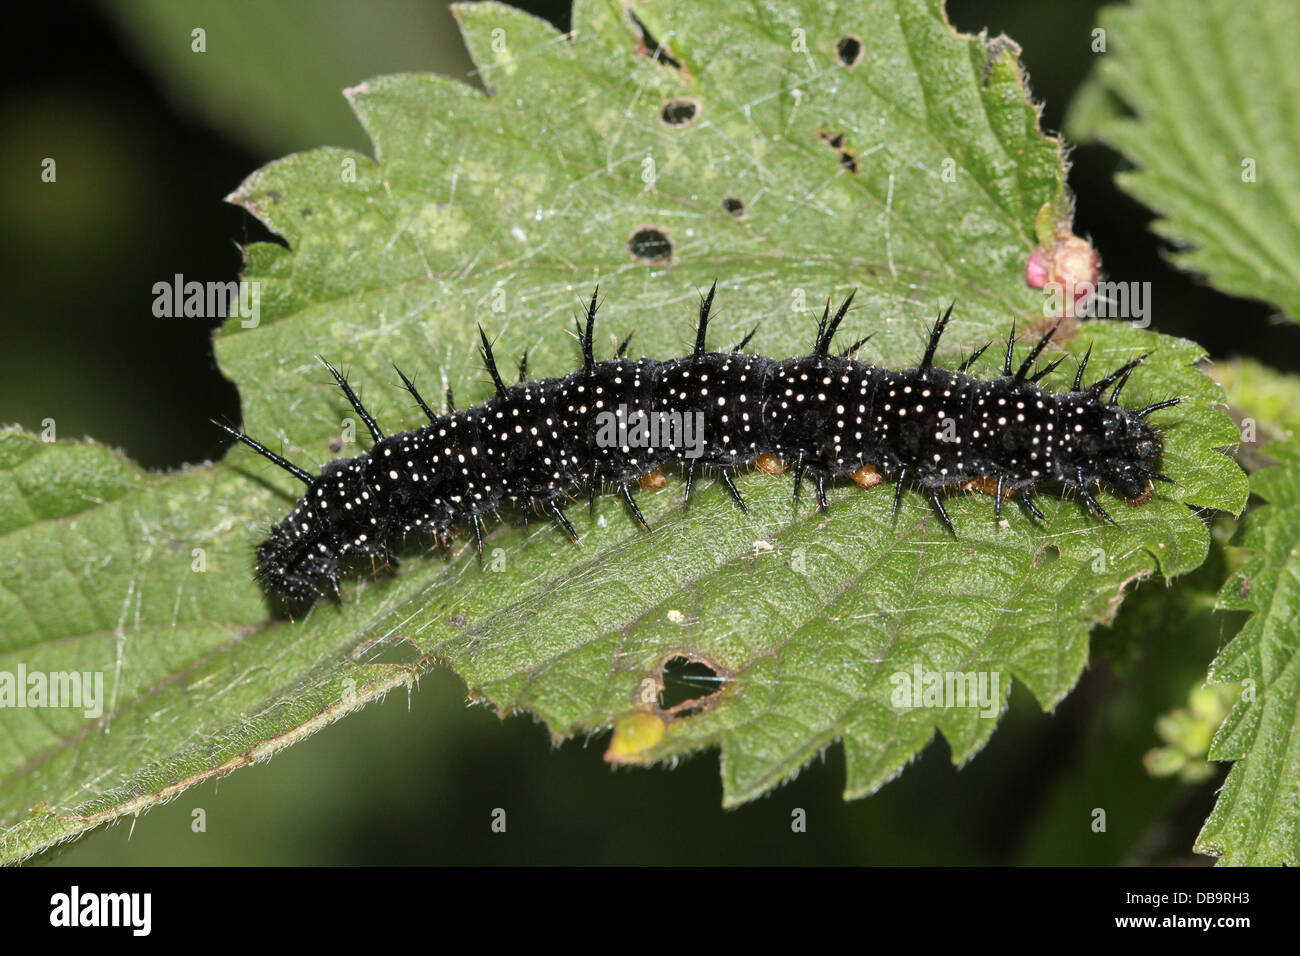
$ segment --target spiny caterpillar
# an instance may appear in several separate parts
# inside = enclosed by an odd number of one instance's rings
[[[908,484],[917,483],[948,530],[956,535],[939,492],[951,486],[991,493],[997,518],[1009,498],[1042,520],[1030,492],[1044,478],[1076,492],[1090,511],[1114,523],[1089,489],[1104,481],[1134,505],[1150,499],[1154,481],[1171,482],[1157,471],[1163,450],[1161,437],[1144,419],[1153,412],[1179,403],[1174,398],[1131,411],[1118,406],[1119,395],[1144,354],[1084,388],[1089,352],[1080,363],[1071,392],[1053,394],[1037,386],[1064,358],[1030,373],[1060,323],[1048,330],[1013,371],[1014,325],[1008,339],[1002,377],[984,382],[967,373],[989,342],[952,371],[934,367],[933,359],[953,307],[936,319],[919,367],[892,372],[854,359],[865,338],[832,356],[831,342],[853,299],[851,293],[832,318],[828,302],[810,355],[779,360],[744,352],[753,332],[729,352],[708,351],[705,338],[716,285],[702,299],[694,349],[688,356],[664,361],[627,359],[625,339],[612,360],[596,361],[593,352],[597,294],[576,326],[584,365],[564,377],[528,381],[525,354],[517,385],[503,382],[487,335],[479,328],[482,356],[497,392],[480,406],[456,411],[449,391],[447,414],[435,414],[400,368],[397,373],[430,424],[386,437],[339,371],[321,359],[373,437],[373,447],[357,457],[330,461],[314,476],[239,431],[221,428],[307,485],[306,495],[256,549],[258,576],[268,591],[294,605],[318,599],[322,580],[338,592],[340,558],[359,554],[392,561],[391,547],[407,533],[432,533],[441,543],[456,520],[468,518],[482,559],[483,517],[506,499],[544,507],[577,544],[579,536],[562,508],[574,486],[586,484],[590,500],[612,485],[640,524],[649,529],[633,495],[634,483],[661,482],[659,467],[671,461],[684,462],[687,502],[700,465],[714,469],[741,511],[748,510],[732,478],[738,468],[754,465],[775,474],[793,467],[795,504],[806,476],[814,481],[818,508],[825,511],[827,481],[846,475],[866,489],[894,475],[893,515]],[[653,417],[669,422],[650,443],[642,425]]]

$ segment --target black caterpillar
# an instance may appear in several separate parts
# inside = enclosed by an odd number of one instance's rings
[[[743,352],[753,332],[728,353],[706,350],[706,333],[716,282],[701,304],[694,352],[666,362],[626,359],[627,339],[611,361],[594,360],[595,293],[578,330],[584,365],[567,376],[528,382],[525,355],[517,385],[503,382],[483,328],[481,353],[497,392],[481,406],[456,411],[448,391],[448,414],[435,414],[400,368],[397,373],[431,424],[386,437],[339,371],[322,359],[375,440],[371,450],[354,458],[331,461],[315,477],[233,428],[226,431],[306,484],[307,494],[256,549],[258,575],[268,591],[292,604],[313,601],[322,593],[317,583],[327,580],[337,594],[341,558],[356,554],[392,560],[391,547],[408,532],[432,532],[440,542],[457,519],[468,518],[482,559],[483,516],[507,499],[544,506],[577,544],[578,535],[562,507],[574,485],[586,484],[591,501],[608,485],[615,486],[637,521],[648,528],[631,490],[669,461],[684,461],[688,502],[698,465],[713,467],[741,511],[748,511],[732,479],[736,468],[753,464],[776,473],[793,464],[795,503],[806,474],[815,482],[818,508],[826,509],[826,481],[847,474],[864,488],[880,483],[882,470],[895,475],[894,514],[908,482],[919,483],[950,533],[955,533],[939,492],[950,485],[992,493],[999,519],[1004,499],[1013,499],[1042,520],[1029,492],[1043,478],[1075,490],[1092,513],[1114,523],[1089,489],[1104,481],[1135,505],[1150,499],[1162,456],[1162,439],[1144,420],[1150,413],[1179,403],[1173,398],[1132,412],[1117,405],[1120,393],[1144,354],[1085,388],[1086,354],[1069,393],[1051,394],[1036,385],[1064,359],[1029,374],[1058,327],[1048,330],[1013,372],[1014,324],[1008,341],[1002,377],[984,382],[966,373],[988,343],[951,372],[931,364],[953,307],[936,320],[919,367],[901,372],[878,368],[852,358],[865,339],[832,356],[830,344],[853,299],[851,293],[832,318],[828,302],[810,355],[778,360]],[[655,444],[635,441],[612,426],[637,428],[656,420],[669,423]]]

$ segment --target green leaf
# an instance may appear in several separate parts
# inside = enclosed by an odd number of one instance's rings
[[[1105,8],[1099,18],[1107,47],[1071,109],[1066,128],[1074,138],[1102,140],[1121,152],[1137,169],[1117,176],[1121,187],[1161,215],[1152,228],[1181,249],[1170,258],[1182,268],[1203,274],[1221,291],[1274,303],[1293,319],[1300,318],[1300,176],[1294,158],[1300,150],[1300,126],[1294,104],[1300,99],[1300,70],[1294,53],[1300,42],[1300,7],[1289,0],[1136,0],[1132,4]]]
[[[1076,357],[1091,343],[1095,369],[1110,369],[1143,349],[1155,352],[1128,387],[1126,401],[1186,400],[1154,419],[1166,433],[1165,471],[1179,483],[1140,509],[1103,498],[1119,525],[1099,526],[1075,501],[1043,496],[1044,526],[1015,512],[999,527],[987,496],[952,496],[955,542],[914,492],[890,525],[890,490],[835,486],[828,515],[790,508],[791,478],[752,473],[739,482],[754,514],[743,516],[716,485],[704,482],[686,513],[678,480],[640,500],[655,532],[640,532],[613,497],[574,517],[586,546],[576,550],[548,524],[503,509],[482,570],[462,538],[450,559],[410,544],[399,571],[347,579],[341,600],[293,621],[272,618],[251,577],[251,547],[300,491],[291,478],[241,447],[220,464],[166,476],[144,475],[104,449],[46,445],[12,433],[4,566],[14,585],[0,621],[0,664],[102,672],[113,693],[102,721],[42,710],[0,745],[0,859],[15,859],[271,753],[442,661],[466,680],[472,699],[541,717],[557,737],[616,728],[608,759],[647,763],[718,745],[727,805],[763,794],[837,739],[846,744],[849,797],[881,787],[940,729],[960,763],[986,742],[1014,677],[1050,709],[1071,689],[1087,659],[1087,628],[1114,615],[1127,585],[1158,571],[1171,577],[1197,567],[1209,546],[1205,524],[1188,506],[1241,510],[1246,478],[1218,449],[1238,439],[1195,345],[1117,323],[1092,323],[1063,338]],[[289,157],[254,174],[233,196],[289,243],[248,248],[246,277],[261,289],[258,327],[232,317],[216,345],[219,363],[241,387],[248,430],[311,469],[339,452],[352,414],[313,356],[339,362],[390,431],[418,421],[389,364],[393,360],[435,395],[444,377],[465,404],[487,394],[474,342],[479,321],[507,352],[527,350],[534,375],[561,375],[575,366],[569,316],[597,282],[607,300],[596,335],[605,355],[630,330],[644,355],[681,355],[699,290],[719,278],[715,344],[730,345],[761,320],[757,345],[769,355],[806,354],[823,297],[859,288],[845,335],[875,332],[862,357],[891,367],[915,366],[929,320],[954,299],[958,306],[940,357],[950,367],[973,346],[1042,318],[1042,297],[1023,280],[1040,210],[1065,208],[1060,143],[1041,135],[1010,43],[954,34],[936,2],[838,11],[819,5],[745,7],[655,0],[636,7],[640,30],[618,2],[579,2],[571,38],[516,10],[492,3],[455,8],[490,98],[443,77],[381,77],[348,92],[377,157],[328,148]],[[915,670],[994,674],[1000,680],[989,711],[895,705],[892,676]],[[706,664],[719,692],[671,714],[656,697],[665,664],[679,657]],[[639,262],[628,238],[649,227],[670,237],[671,261]],[[694,122],[674,127],[661,119],[666,101],[694,101]],[[840,65],[835,45],[847,33],[862,38],[862,60]],[[649,56],[647,28],[678,65]]]
[[[1300,861],[1300,689],[1300,634],[1295,627],[1300,601],[1300,445],[1290,441],[1273,443],[1264,450],[1279,466],[1262,469],[1252,477],[1252,491],[1269,504],[1246,515],[1241,543],[1253,552],[1252,558],[1226,582],[1220,594],[1220,609],[1253,611],[1247,623],[1211,664],[1209,683],[1245,683],[1246,688],[1215,736],[1209,754],[1211,760],[1235,762],[1197,842],[1197,851],[1220,856],[1224,863],[1239,865],[1294,865]]]
[[[3,809],[0,861],[17,860],[109,820],[146,809],[197,782],[265,757],[406,679],[409,670],[375,663],[340,667],[339,650],[356,646],[355,634],[341,638],[336,625],[286,632],[267,626],[265,604],[247,580],[247,550],[253,529],[234,509],[248,492],[249,480],[227,466],[191,469],[171,476],[148,475],[111,450],[95,445],[48,444],[14,429],[0,431],[0,570],[8,582],[0,602],[0,692],[6,732],[0,745],[0,798]],[[32,696],[56,675],[87,675],[60,707],[50,696]]]

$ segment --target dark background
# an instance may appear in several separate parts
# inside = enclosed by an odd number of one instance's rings
[[[1121,677],[1099,660],[1053,716],[1018,689],[992,743],[965,769],[953,769],[945,743],[937,739],[902,777],[868,800],[842,803],[843,759],[837,745],[781,790],[736,811],[721,811],[716,752],[700,755],[673,770],[611,770],[600,759],[605,737],[553,747],[543,727],[522,716],[498,722],[488,710],[464,707],[463,684],[444,672],[427,677],[416,692],[373,705],[262,766],[192,789],[171,804],[96,834],[56,858],[66,863],[663,863],[721,862],[930,863],[1204,863],[1189,852],[1218,780],[1192,788],[1145,775],[1140,756],[1158,741],[1151,721],[1182,703],[1236,622],[1195,613],[1175,628],[1168,619],[1191,578],[1171,590],[1150,585],[1127,603],[1117,630],[1097,633],[1100,643],[1143,653]],[[329,144],[370,150],[338,90],[377,74],[420,69],[474,80],[451,15],[440,0],[375,2],[124,2],[96,4],[46,2],[25,8],[26,24],[10,23],[0,114],[0,209],[4,220],[0,420],[36,429],[54,417],[62,439],[91,435],[156,470],[211,459],[225,450],[209,418],[239,418],[239,393],[213,365],[209,329],[192,320],[154,319],[152,285],[177,273],[202,280],[234,279],[241,265],[237,244],[268,237],[259,224],[221,199],[254,169],[288,152]],[[1111,278],[1153,281],[1158,330],[1198,340],[1216,357],[1252,355],[1295,368],[1297,338],[1260,305],[1226,297],[1169,268],[1147,226],[1151,214],[1117,190],[1111,179],[1123,161],[1103,146],[1074,149],[1069,185],[1079,199],[1075,231],[1093,238]],[[949,18],[961,30],[1003,32],[1018,41],[1048,130],[1060,130],[1066,107],[1095,60],[1089,46],[1098,4],[1084,0],[950,0]],[[185,69],[190,25],[210,25],[204,74]],[[568,2],[516,2],[568,30]],[[58,160],[57,185],[40,183],[40,162],[47,155]],[[807,833],[790,832],[792,809],[808,811]],[[507,810],[507,833],[490,832],[491,813]],[[1106,834],[1089,828],[1096,807],[1109,813]],[[206,833],[190,830],[196,807],[206,811]],[[1213,585],[1215,567],[1197,576]]]

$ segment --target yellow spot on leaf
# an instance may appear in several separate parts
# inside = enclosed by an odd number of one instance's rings
[[[654,713],[646,711],[633,711],[615,717],[613,737],[604,757],[605,761],[613,763],[636,761],[657,744],[665,735],[666,725],[663,719]]]

